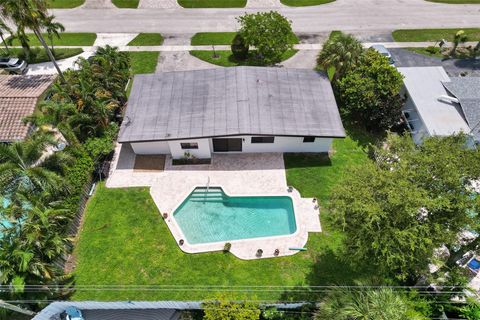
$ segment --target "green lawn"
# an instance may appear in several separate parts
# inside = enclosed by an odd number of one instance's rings
[[[480,41],[480,28],[464,28],[462,29],[459,28],[455,29],[402,29],[393,31],[392,35],[395,41],[402,42],[426,42],[430,41],[434,42],[439,40],[444,39],[448,41],[452,41],[455,34],[460,30],[464,30],[468,38],[468,41]]]
[[[179,5],[185,8],[235,8],[242,8],[246,6],[247,0],[177,0]]]
[[[65,9],[73,8],[77,7],[83,4],[84,4],[85,0],[47,0],[47,4],[49,8],[67,8]]]
[[[65,46],[92,46],[95,41],[97,36],[96,33],[62,33],[59,38],[54,37],[53,40],[54,45]],[[34,34],[28,34],[29,40],[30,38],[29,44],[32,46],[41,46],[41,44],[37,38]],[[12,43],[13,46],[19,46],[21,45],[18,39],[14,39]],[[50,46],[50,41],[48,38],[47,34],[43,34],[45,40]]]
[[[456,4],[480,4],[480,0],[426,0],[426,1],[439,3]]]
[[[225,67],[244,66],[257,66],[261,65],[255,60],[253,53],[249,53],[249,57],[245,60],[239,60],[235,58],[230,50],[226,51],[216,51],[217,57],[213,57],[213,51],[207,50],[195,50],[190,52],[190,54],[204,61],[208,62],[212,64],[221,66]],[[290,58],[296,54],[297,50],[288,50],[282,57],[282,62]]]
[[[158,62],[159,52],[147,52],[128,52],[130,58],[132,74],[138,74],[151,73],[155,72],[156,67]]]
[[[84,51],[79,48],[58,48],[54,50],[54,55],[57,60],[68,58],[82,53]],[[40,48],[36,49],[32,49],[33,53],[32,58],[26,61],[30,64],[40,63],[50,61],[50,60],[45,50]],[[22,59],[26,59],[23,52],[23,49],[17,48],[10,48],[10,55],[4,50],[0,50],[0,56],[11,56],[18,57]]]
[[[87,206],[85,220],[75,252],[77,263],[75,274],[77,286],[100,285],[182,285],[188,287],[153,291],[123,290],[118,291],[78,289],[72,298],[78,300],[176,300],[205,299],[215,295],[217,291],[194,286],[303,286],[337,284],[352,284],[354,280],[364,280],[374,273],[363,266],[349,267],[342,249],[342,234],[329,221],[328,212],[321,210],[323,233],[310,234],[306,252],[301,252],[289,257],[245,261],[224,253],[185,254],[178,247],[151,198],[147,188],[107,189],[101,183]],[[330,160],[321,155],[285,155],[288,184],[294,186],[306,197],[318,196],[323,207],[335,185],[343,175],[349,173],[348,167],[353,164],[369,161],[364,147],[365,139],[349,138],[334,141],[335,152]],[[292,300],[311,298],[313,293],[304,294],[280,287],[243,292],[238,289],[231,295],[235,297],[253,297],[257,299]]]
[[[121,8],[137,8],[140,0],[112,0],[112,2],[116,7]]]
[[[282,4],[289,6],[311,6],[320,5],[336,1],[334,0],[280,0]]]
[[[439,50],[434,53],[428,51],[427,48],[404,48],[409,51],[424,55],[437,58],[444,58],[444,57],[439,51]]]
[[[237,32],[201,32],[195,34],[191,39],[191,45],[231,45],[234,38]],[[290,36],[289,40],[291,44],[299,44],[299,39],[293,32]]]
[[[128,43],[128,46],[155,46],[162,45],[164,40],[161,34],[159,33],[140,33],[140,34],[136,36],[133,40]]]

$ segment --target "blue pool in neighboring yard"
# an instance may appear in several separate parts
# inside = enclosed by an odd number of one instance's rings
[[[287,196],[253,196],[231,197],[225,194],[220,187],[210,187],[207,193],[207,188],[196,188],[173,213],[175,219],[187,240],[191,244],[195,244],[274,236],[287,235],[295,233],[296,225],[292,199]]]

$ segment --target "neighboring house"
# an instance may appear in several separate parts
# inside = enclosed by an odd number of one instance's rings
[[[125,116],[120,130],[119,143],[129,143],[136,154],[169,154],[176,159],[189,155],[198,158],[210,158],[212,153],[239,152],[251,153],[264,152],[329,152],[333,138],[343,138],[345,134],[330,82],[325,74],[309,70],[274,68],[242,67],[212,69],[139,75],[135,77]]]
[[[469,135],[478,143],[480,139],[480,78],[466,77],[450,78],[442,67],[407,67],[398,69],[404,77],[405,92],[407,100],[403,110],[404,115],[415,142],[420,144],[425,137],[434,136],[446,136],[462,132]]]
[[[43,97],[47,90],[54,81],[55,77],[48,75],[24,76],[26,75],[0,75],[0,143],[9,143],[24,140],[33,130],[31,124],[25,124],[23,121],[24,118],[30,115],[35,111],[37,104]]]

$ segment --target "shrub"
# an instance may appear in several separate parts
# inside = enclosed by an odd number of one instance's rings
[[[231,243],[227,242],[228,243],[225,243],[223,251],[225,252],[229,252],[231,248]]]
[[[69,149],[75,159],[75,163],[66,170],[65,174],[65,178],[66,182],[70,189],[70,196],[66,200],[66,202],[70,208],[76,209],[76,207],[80,199],[82,193],[86,185],[91,178],[94,168],[94,162],[87,152],[82,148],[76,148],[74,149]]]
[[[119,128],[116,123],[110,123],[109,127],[105,131],[103,136],[99,137],[95,137],[87,139],[84,145],[85,149],[91,158],[97,163],[102,162],[114,149],[114,141],[118,132]]]
[[[247,59],[249,50],[249,46],[246,45],[245,41],[241,35],[237,34],[233,40],[231,47],[231,51],[232,51],[234,57],[238,60],[242,60],[242,61]]]

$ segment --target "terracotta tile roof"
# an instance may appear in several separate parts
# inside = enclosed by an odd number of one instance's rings
[[[0,142],[11,142],[25,139],[29,132],[30,126],[23,123],[23,119],[34,112],[38,100],[44,93],[52,83],[55,77],[48,75],[23,76],[9,75],[0,75]]]

